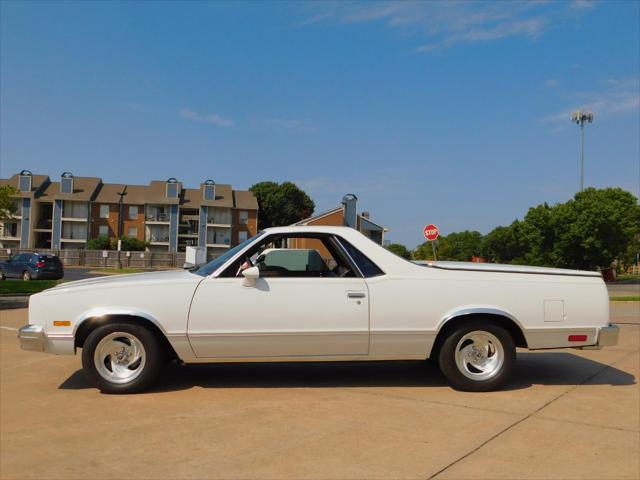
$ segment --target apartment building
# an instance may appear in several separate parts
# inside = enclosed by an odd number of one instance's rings
[[[164,181],[155,180],[146,185],[108,184],[96,177],[78,177],[65,171],[55,183],[47,175],[33,175],[26,170],[8,179],[0,179],[0,184],[12,185],[18,192],[15,198],[18,208],[14,217],[0,225],[0,248],[35,248],[46,249],[85,248],[89,239],[104,235],[113,238],[128,236],[147,242],[149,251],[185,251],[187,246],[205,246],[209,259],[219,255],[227,249],[257,232],[258,203],[250,191],[235,191],[229,184],[217,184],[212,180],[206,180],[197,188],[185,188],[175,177]]]

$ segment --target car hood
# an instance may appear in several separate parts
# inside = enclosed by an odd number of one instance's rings
[[[43,293],[60,293],[64,291],[69,291],[86,288],[135,287],[160,283],[174,282],[178,283],[190,280],[197,284],[204,278],[186,270],[170,270],[166,271],[161,271],[131,274],[116,275],[112,275],[62,283],[55,287],[44,291]]]

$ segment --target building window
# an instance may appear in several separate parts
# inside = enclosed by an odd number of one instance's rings
[[[203,199],[206,200],[211,200],[209,201],[215,200],[215,183],[212,179],[208,179],[204,182],[203,189]]]
[[[214,200],[215,198],[215,186],[211,185],[205,185],[204,188],[204,199],[207,200]]]
[[[129,219],[132,220],[136,220],[138,216],[138,206],[129,206],[128,215]]]
[[[246,231],[239,231],[238,234],[238,240],[240,244],[248,239],[248,232]]]
[[[105,219],[109,218],[109,205],[100,205],[99,217],[103,219]]]
[[[246,225],[248,222],[248,211],[240,211],[239,214],[239,224],[242,225]]]
[[[166,194],[167,198],[177,198],[178,196],[178,183],[176,179],[174,178],[170,178],[167,180],[166,187]]]
[[[137,227],[129,227],[127,231],[127,235],[130,237],[137,238]]]
[[[99,236],[108,236],[109,232],[109,226],[107,225],[101,225],[100,224],[98,234],[99,232]]]
[[[73,193],[73,175],[69,172],[65,172],[62,174],[61,181],[61,193],[69,193],[67,194]]]
[[[23,170],[20,174],[19,181],[19,190],[23,192],[30,192],[31,190],[31,184],[32,176],[31,172],[27,170]]]

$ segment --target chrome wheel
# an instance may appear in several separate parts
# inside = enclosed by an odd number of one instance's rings
[[[121,384],[130,382],[139,376],[142,372],[145,366],[146,360],[146,354],[145,349],[141,341],[134,334],[123,332],[114,332],[101,339],[95,349],[94,356],[94,363],[96,370],[101,377],[110,382]]]
[[[503,346],[499,339],[491,333],[484,331],[473,331],[464,335],[459,341],[455,349],[455,358],[456,364],[460,372],[467,378],[478,381],[487,380],[498,374],[503,365],[505,356]]]

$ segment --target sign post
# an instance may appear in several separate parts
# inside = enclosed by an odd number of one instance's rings
[[[423,230],[423,234],[426,239],[431,242],[433,250],[434,260],[435,261],[437,260],[435,242],[439,236],[439,232],[438,227],[433,224],[427,224]]]

